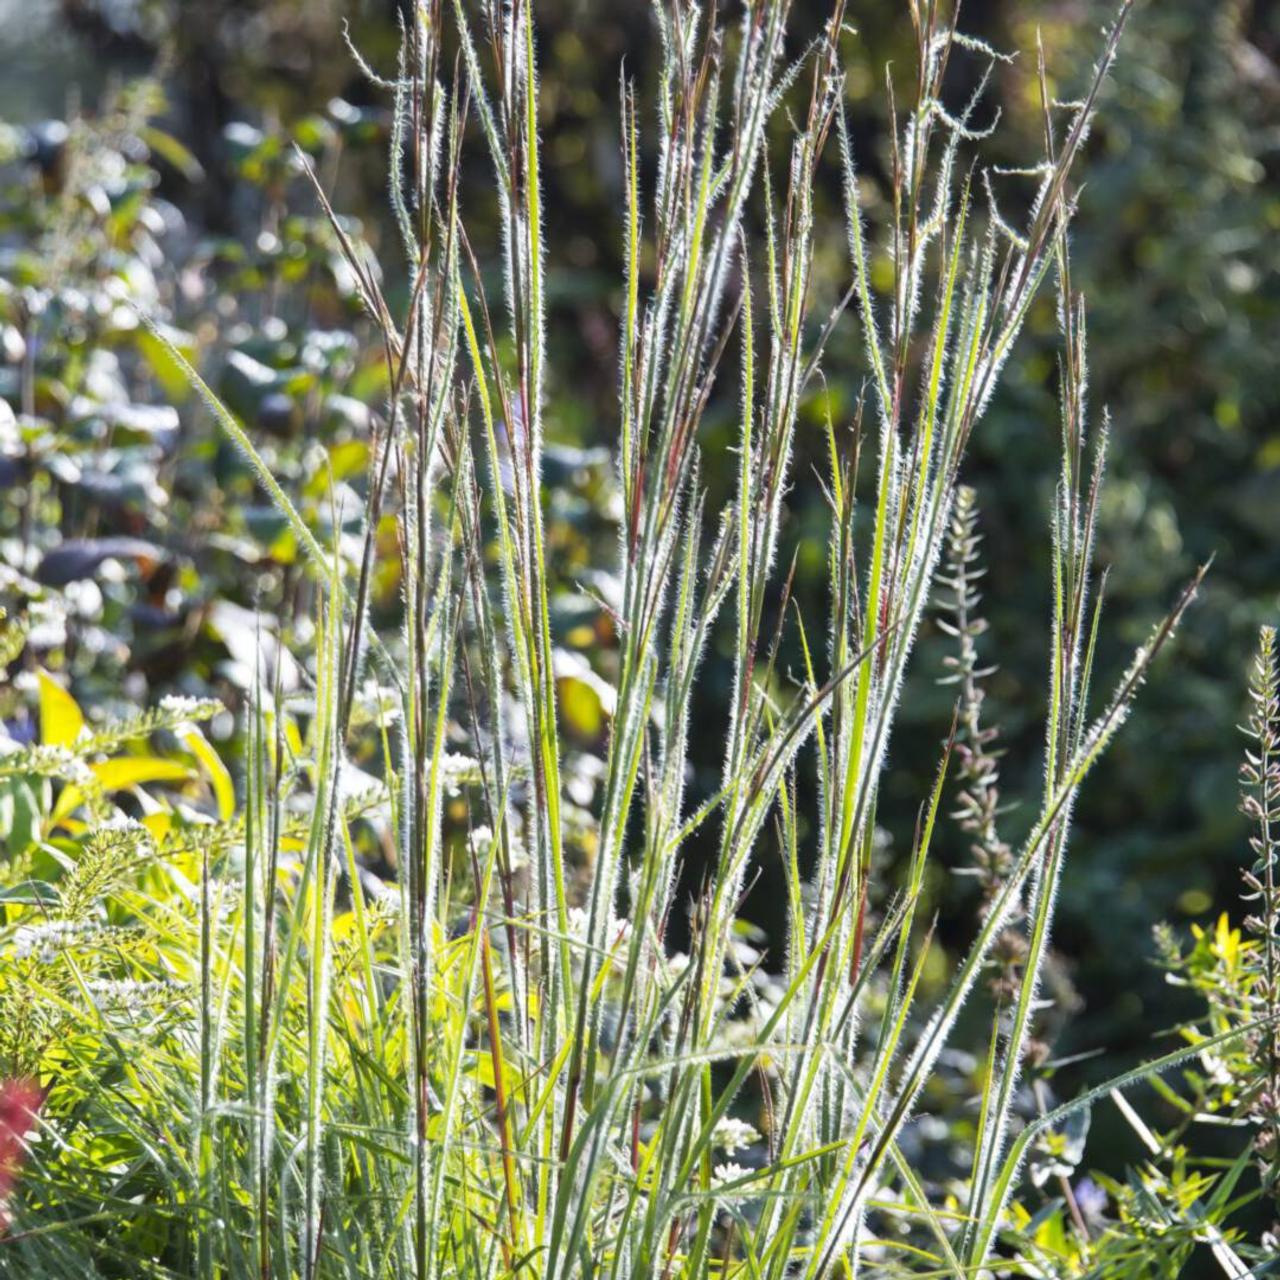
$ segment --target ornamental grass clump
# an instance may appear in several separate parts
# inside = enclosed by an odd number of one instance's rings
[[[32,777],[84,840],[80,862],[14,897],[0,945],[25,965],[22,989],[45,1033],[24,1041],[29,1075],[51,1079],[0,1264],[6,1274],[305,1277],[827,1277],[855,1273],[975,1276],[1010,1263],[1025,1158],[1096,1099],[1205,1049],[1200,1042],[1029,1121],[1019,1103],[1076,800],[1193,595],[1192,582],[1108,694],[1091,689],[1099,624],[1094,532],[1106,439],[1087,408],[1085,310],[1068,269],[1074,171],[1132,4],[1122,4],[1079,102],[1054,103],[1041,70],[1044,146],[1019,225],[997,211],[978,124],[983,86],[1002,55],[960,34],[936,3],[913,0],[914,88],[891,138],[892,205],[885,226],[865,222],[840,52],[854,38],[839,0],[812,46],[787,53],[787,0],[751,0],[735,21],[690,0],[654,4],[661,55],[652,105],[624,73],[619,90],[625,268],[619,329],[616,594],[602,606],[617,637],[616,677],[603,686],[609,727],[593,803],[582,804],[562,723],[543,459],[548,434],[547,237],[557,234],[538,147],[537,37],[531,4],[426,2],[410,13],[396,68],[367,74],[393,101],[390,199],[405,261],[375,264],[315,183],[385,360],[387,399],[371,428],[361,533],[329,545],[303,517],[248,433],[153,320],[155,334],[250,463],[309,564],[318,598],[305,693],[287,695],[264,647],[246,714],[239,795],[196,725],[207,706],[92,735],[80,726],[0,759],[3,775]],[[1005,827],[976,651],[974,496],[960,484],[965,455],[1035,300],[1054,291],[1061,330],[1061,469],[1049,518],[1052,583],[1043,789],[1016,839]],[[915,638],[941,587],[958,644],[959,709],[900,880],[873,858],[897,711]],[[969,1000],[990,1013],[969,1172],[959,1191],[930,1181],[902,1143]],[[934,932],[917,908],[954,787],[984,902],[936,1000],[920,995]],[[123,821],[103,772],[120,742],[179,752],[211,782],[205,812],[150,798],[139,821]],[[794,444],[832,343],[858,348],[868,376],[856,421],[825,422],[826,473],[817,480],[791,467]],[[780,555],[790,492],[820,484],[828,517],[827,616],[800,617]],[[719,788],[689,794],[691,706],[723,635],[732,669]],[[835,312],[814,315],[815,188],[831,168],[842,175],[849,286]],[[764,962],[739,922],[743,895],[762,859],[784,861],[789,923]],[[499,207],[498,243],[473,239],[462,159],[487,150]],[[710,403],[737,405],[733,451],[708,457],[699,430]],[[400,627],[375,625],[372,586],[390,558],[402,590]],[[709,509],[701,468],[733,468],[737,490],[724,511]],[[953,58],[977,63],[979,91],[956,104],[943,93]],[[360,824],[374,825],[393,876],[378,880],[357,854]],[[681,871],[695,835],[715,852],[693,894]],[[804,669],[790,680],[778,662],[782,635],[798,637]],[[820,780],[813,812],[800,813],[802,761]],[[407,305],[395,310],[382,281],[405,272]],[[480,264],[497,254],[503,266],[500,300]],[[672,945],[675,919],[687,919],[688,951]],[[873,282],[873,257],[891,264],[889,283]]]

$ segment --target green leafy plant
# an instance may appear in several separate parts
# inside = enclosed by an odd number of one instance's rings
[[[1183,1074],[1183,1091],[1166,1090],[1167,1100],[1176,1108],[1177,1122],[1168,1133],[1147,1137],[1155,1155],[1184,1149],[1196,1127],[1215,1126],[1242,1133],[1241,1154],[1225,1183],[1232,1189],[1251,1158],[1256,1167],[1259,1186],[1241,1199],[1265,1198],[1266,1211],[1274,1216],[1277,1191],[1277,1149],[1276,932],[1280,915],[1276,884],[1276,807],[1280,792],[1280,708],[1274,628],[1263,627],[1250,681],[1248,717],[1243,728],[1249,741],[1241,768],[1242,808],[1254,829],[1249,841],[1253,860],[1244,872],[1242,897],[1250,911],[1241,928],[1233,927],[1225,911],[1211,928],[1194,927],[1191,950],[1185,952],[1168,926],[1157,931],[1157,943],[1171,982],[1192,989],[1204,1002],[1207,1017],[1183,1031],[1193,1046],[1214,1041],[1225,1031],[1237,1031],[1237,1039],[1224,1047],[1204,1050]],[[1277,1235],[1274,1220],[1257,1247],[1242,1246],[1243,1255],[1258,1265],[1275,1261]]]

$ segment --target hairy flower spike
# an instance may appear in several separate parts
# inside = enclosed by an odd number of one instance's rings
[[[959,807],[954,815],[962,830],[971,837],[970,849],[972,864],[960,873],[978,877],[987,901],[992,898],[1013,866],[1013,849],[999,836],[997,819],[1000,812],[999,769],[1000,752],[991,748],[999,733],[998,726],[983,726],[981,715],[986,693],[981,681],[996,668],[979,666],[977,640],[987,629],[987,622],[977,611],[982,599],[975,586],[985,574],[978,557],[981,538],[977,531],[976,495],[971,487],[961,486],[957,492],[948,545],[948,562],[938,581],[951,592],[941,605],[951,620],[938,622],[944,631],[956,639],[958,652],[943,659],[950,673],[940,683],[960,685],[956,775],[960,786]]]

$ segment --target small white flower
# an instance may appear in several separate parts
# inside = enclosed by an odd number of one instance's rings
[[[445,753],[441,760],[441,770],[446,794],[450,797],[456,797],[460,792],[462,787],[475,781],[479,775],[479,764],[474,758],[460,753]]]
[[[160,980],[125,980],[98,980],[87,982],[87,987],[97,1007],[104,1010],[115,1010],[134,1015],[142,1014],[148,1004],[157,1002],[162,996],[170,996],[182,990],[181,984]]]
[[[165,715],[192,722],[206,720],[222,710],[222,704],[213,699],[201,698],[178,695],[166,695],[160,699],[159,708]]]
[[[15,934],[15,950],[17,958],[26,959],[35,956],[42,964],[52,963],[60,953],[72,945],[78,937],[82,937],[90,932],[91,926],[86,923],[66,921],[50,921],[42,924],[20,927]]]
[[[737,1182],[750,1176],[754,1171],[732,1161],[715,1166],[712,1176],[712,1188],[718,1189]],[[731,1193],[718,1195],[717,1199],[722,1203],[728,1205],[741,1203],[749,1193],[747,1188],[735,1188]]]
[[[749,1147],[759,1141],[761,1136],[753,1126],[746,1122],[733,1117],[725,1117],[719,1121],[715,1127],[712,1139],[713,1145],[721,1149],[729,1156],[735,1155],[738,1151]]]

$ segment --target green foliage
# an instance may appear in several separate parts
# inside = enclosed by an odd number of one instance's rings
[[[849,111],[861,48],[837,2],[817,38],[789,62],[786,2],[756,0],[737,26],[683,0],[657,5],[654,85],[621,79],[622,266],[615,442],[604,456],[555,444],[549,240],[563,234],[539,141],[538,41],[529,4],[489,5],[478,22],[455,0],[410,14],[394,68],[359,67],[390,113],[336,103],[290,127],[229,127],[223,141],[257,220],[253,237],[201,243],[171,280],[160,267],[153,159],[191,176],[200,162],[154,123],[163,103],[145,84],[71,132],[48,186],[7,215],[23,243],[4,302],[5,339],[20,355],[3,449],[23,482],[6,587],[19,618],[0,638],[11,727],[0,760],[0,1072],[46,1088],[0,1249],[0,1272],[17,1276],[498,1276],[1173,1275],[1199,1244],[1239,1275],[1230,1222],[1250,1153],[1212,1170],[1142,1122],[1122,1091],[1181,1067],[1201,1111],[1253,1124],[1264,1184],[1275,1169],[1275,666],[1259,662],[1246,804],[1260,831],[1248,888],[1265,903],[1248,943],[1225,926],[1184,965],[1213,1011],[1184,1045],[1061,1104],[1051,1097],[1053,930],[1077,801],[1201,582],[1197,573],[1101,698],[1097,556],[1106,437],[1088,414],[1085,310],[1067,254],[1080,159],[1130,8],[1127,2],[1065,107],[1041,70],[1033,118],[1045,150],[1021,214],[997,212],[977,116],[1002,55],[953,29],[936,5],[911,5],[915,79],[891,128],[891,176],[878,201]],[[984,700],[975,497],[959,480],[1023,329],[1041,312],[1058,317],[1060,465],[1045,542],[1052,604],[1043,786],[1013,836]],[[941,585],[959,706],[931,786],[896,768],[913,646]],[[965,936],[942,947],[927,919],[940,809],[953,790],[982,891]],[[387,140],[393,251],[334,209],[327,187],[344,145]],[[1113,1097],[1152,1157],[1124,1178],[1077,1179],[1093,1108]],[[796,609],[784,553],[792,510],[818,511],[821,608]],[[122,673],[164,686],[166,666],[143,652],[157,620],[180,631],[183,697],[132,711]],[[844,200],[845,292],[825,299],[822,176],[835,174]],[[743,895],[771,863],[785,891],[784,937],[765,939],[742,918]],[[119,479],[130,536],[101,536],[85,476]],[[855,408],[822,391],[822,370],[843,346],[868,374]],[[905,868],[884,857],[884,822],[905,791],[919,817]],[[120,648],[79,644],[85,616],[125,626]],[[709,735],[720,777],[707,794],[689,784]],[[471,165],[487,149],[497,208],[485,204]],[[938,1114],[952,1150],[940,1173],[928,1122]],[[825,463],[815,484],[797,463],[815,438]],[[728,684],[708,736],[698,700]],[[955,65],[969,68],[974,91],[952,102]],[[199,430],[146,402],[179,399]],[[135,573],[152,613],[119,587]],[[695,841],[712,850],[695,886]]]

